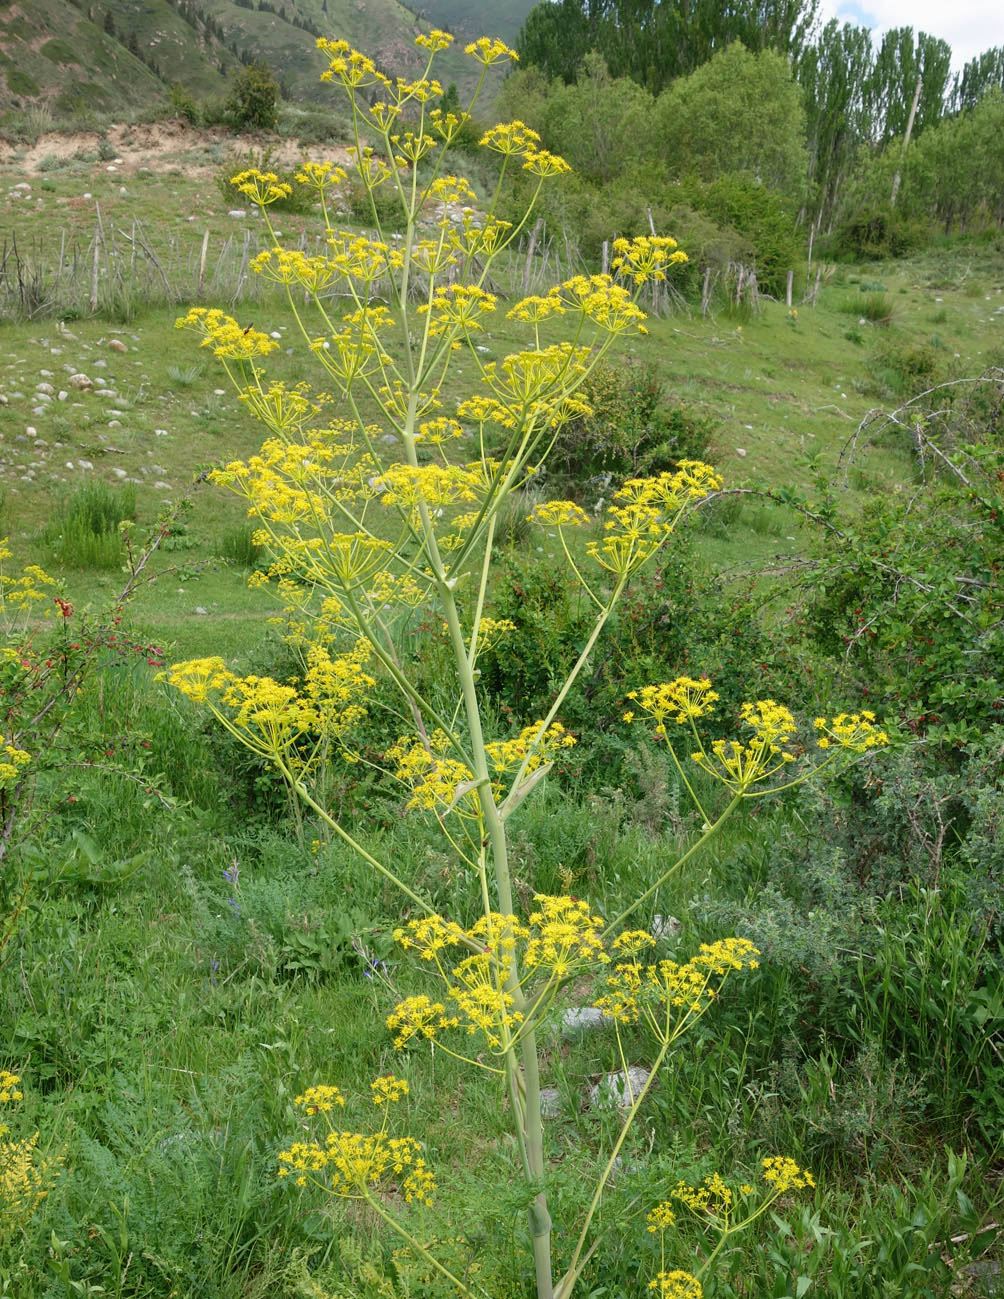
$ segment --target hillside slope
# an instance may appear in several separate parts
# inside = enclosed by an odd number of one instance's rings
[[[436,71],[444,86],[456,81],[462,94],[473,84],[478,68],[462,51],[464,41],[487,30],[510,39],[519,28],[514,14],[527,0],[519,0],[491,18],[446,0],[420,18],[398,0],[197,0],[105,0],[88,6],[65,0],[0,0],[0,112],[42,101],[61,117],[84,118],[89,114],[131,113],[164,99],[171,85],[180,83],[197,101],[223,97],[233,70],[252,59],[268,62],[291,102],[333,103],[332,92],[318,81],[325,62],[316,48],[317,34],[342,37],[373,56],[380,66],[395,74],[415,75],[424,64],[413,37],[431,24],[449,26],[458,35],[457,47],[439,56]]]

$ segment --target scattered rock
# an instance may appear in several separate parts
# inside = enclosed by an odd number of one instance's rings
[[[740,448],[735,448],[737,456],[744,457],[747,455],[747,450],[744,448]]]
[[[242,218],[246,216],[246,210],[242,209],[233,209],[228,211],[228,216],[232,218]]]
[[[80,459],[77,463],[78,468],[85,470],[93,470],[93,463],[85,459]]]
[[[209,613],[206,608],[201,606],[196,606],[194,613],[201,616],[205,616]]]
[[[625,1077],[624,1071],[608,1074],[589,1091],[589,1104],[594,1107],[612,1099],[618,1108],[629,1109],[649,1078],[650,1071],[640,1066],[630,1066]]]
[[[607,1012],[595,1007],[572,1007],[565,1010],[562,1016],[561,1025],[562,1035],[567,1039],[574,1039],[591,1030],[602,1027],[613,1022],[611,1017]]]
[[[540,1107],[541,1117],[547,1119],[554,1119],[560,1117],[562,1112],[562,1104],[560,1090],[554,1087],[545,1087],[540,1089]]]
[[[75,373],[70,376],[68,380],[70,386],[78,390],[83,391],[92,388],[92,381],[85,373]]]
[[[128,349],[125,343],[118,339],[111,339],[108,345],[110,349],[119,352],[126,352]]]
[[[36,392],[47,395],[52,395],[55,390],[52,384],[44,381],[36,385]]]
[[[65,402],[68,397],[68,392],[65,390],[60,390],[57,394],[57,400],[61,402]]]
[[[676,916],[655,914],[652,919],[650,930],[652,937],[658,940],[677,937],[682,930],[682,923]]]

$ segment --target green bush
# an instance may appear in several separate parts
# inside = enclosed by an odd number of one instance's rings
[[[254,62],[234,72],[226,104],[226,111],[231,124],[237,130],[244,129],[262,131],[274,130],[277,122],[277,108],[280,92],[279,84],[267,63]]]
[[[851,260],[878,260],[901,257],[914,250],[925,246],[931,242],[930,232],[923,222],[909,219],[891,209],[866,209],[858,212],[839,226],[828,246],[828,253]]]
[[[176,82],[171,86],[169,100],[171,109],[174,114],[194,126],[200,125],[200,113],[196,101],[182,84]]]
[[[665,385],[655,364],[600,365],[596,367],[580,391],[593,413],[568,422],[559,432],[547,466],[549,494],[580,499],[601,494],[611,482],[631,476],[655,474],[674,468],[681,459],[706,459],[715,429],[714,422],[678,401],[666,399]]]

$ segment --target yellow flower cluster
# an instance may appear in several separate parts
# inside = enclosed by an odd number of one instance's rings
[[[445,50],[451,46],[454,39],[451,34],[441,29],[433,28],[427,33],[421,34],[415,38],[415,45],[433,52]]]
[[[481,329],[480,318],[493,312],[497,306],[497,297],[475,285],[455,284],[436,288],[429,303],[419,306],[417,310],[419,314],[430,314],[429,333],[433,338],[451,330],[462,330],[467,333]]]
[[[473,774],[463,762],[449,756],[450,740],[438,727],[429,737],[427,743],[412,737],[403,737],[385,753],[385,758],[395,764],[395,777],[413,791],[407,805],[408,809],[430,811],[441,817],[452,811],[463,817],[478,818],[480,809],[473,785]],[[471,785],[465,792],[464,785]]]
[[[556,294],[548,296],[532,295],[519,301],[507,313],[506,318],[528,323],[536,324],[555,316],[564,315],[568,309]]]
[[[569,501],[552,501],[538,504],[527,518],[529,522],[542,526],[570,527],[587,525],[590,521],[588,516],[576,503]]]
[[[316,47],[329,57],[329,66],[321,75],[321,81],[339,80],[348,91],[353,92],[366,87],[378,84],[390,90],[392,82],[386,76],[378,71],[372,59],[351,47],[346,40],[332,40],[319,36]]]
[[[447,1015],[443,1003],[433,1001],[425,995],[417,995],[408,998],[397,1005],[386,1021],[388,1029],[395,1034],[394,1045],[400,1048],[406,1047],[413,1039],[433,1041],[442,1030],[459,1027],[459,1017]]]
[[[765,1181],[769,1183],[778,1195],[782,1194],[790,1190],[798,1190],[815,1187],[814,1178],[808,1170],[802,1169],[790,1158],[781,1156],[765,1157],[762,1162],[762,1174]]]
[[[491,771],[497,776],[502,776],[523,767],[526,773],[534,771],[541,765],[554,759],[560,751],[574,746],[577,741],[560,723],[553,723],[545,731],[541,731],[541,722],[536,722],[524,728],[519,735],[509,740],[489,742],[484,746]],[[515,630],[515,626],[510,623],[510,629]]]
[[[254,752],[300,765],[293,751],[301,738],[328,736],[340,739],[367,714],[359,698],[376,683],[362,670],[370,655],[369,645],[361,641],[349,652],[332,657],[324,646],[314,645],[309,652],[304,695],[294,686],[280,683],[269,677],[235,676],[218,657],[188,660],[173,665],[158,677],[197,703],[208,705],[225,726]]]
[[[576,969],[608,962],[610,958],[604,950],[602,933],[604,925],[602,918],[592,914],[587,902],[567,897],[538,895],[534,897],[540,909],[530,915],[531,936],[525,952],[524,963],[528,970],[543,970],[555,979],[564,980]]]
[[[344,169],[330,162],[314,162],[309,161],[301,163],[294,177],[299,184],[314,185],[322,195],[328,186],[342,182],[348,177]]]
[[[508,964],[503,958],[501,964],[493,950],[469,956],[452,969],[447,989],[449,998],[457,1007],[461,1024],[470,1037],[479,1032],[483,1035],[490,1050],[497,1051],[503,1046],[503,1035],[508,1041],[514,1037],[523,1018],[522,1013],[513,1009],[515,998],[503,985]]]
[[[6,1104],[23,1101],[23,1093],[19,1087],[21,1080],[20,1076],[14,1074],[4,1069],[0,1069],[0,1104]]]
[[[647,318],[645,312],[634,302],[630,293],[624,286],[615,283],[611,276],[603,274],[586,275],[580,274],[551,289],[548,294],[565,310],[575,310],[612,335],[618,335],[631,328],[643,335],[646,331],[641,323]]]
[[[308,1115],[330,1112],[334,1105],[344,1107],[345,1103],[344,1097],[339,1088],[332,1085],[323,1084],[309,1088],[303,1093],[295,1097],[294,1103],[304,1109]]]
[[[678,248],[677,241],[669,237],[651,236],[640,236],[630,240],[624,238],[616,239],[613,244],[614,257],[611,264],[614,270],[631,279],[638,286],[651,280],[660,281],[665,280],[667,267],[686,262],[687,254]]]
[[[308,418],[319,413],[321,407],[309,399],[305,383],[289,389],[282,381],[272,382],[266,390],[255,384],[249,385],[240,392],[238,399],[271,430],[278,435],[287,437],[298,432]]]
[[[266,334],[250,326],[243,328],[233,319],[218,309],[192,307],[185,316],[176,320],[175,327],[191,329],[203,336],[200,346],[211,348],[216,356],[224,360],[248,361],[258,356],[264,356],[276,349],[279,345]]]
[[[421,1156],[421,1144],[411,1136],[393,1138],[382,1132],[374,1134],[331,1131],[323,1142],[295,1142],[278,1154],[280,1178],[292,1176],[297,1186],[317,1185],[342,1198],[369,1200],[373,1191],[390,1192],[393,1185],[399,1184],[406,1202],[432,1203],[432,1196],[436,1188],[434,1176]]]
[[[672,1227],[676,1221],[676,1214],[670,1201],[663,1201],[652,1209],[646,1216],[647,1229],[650,1233],[663,1232]]]
[[[430,1203],[436,1180],[422,1157],[420,1143],[410,1136],[392,1137],[387,1132],[389,1106],[409,1093],[407,1081],[386,1074],[371,1083],[371,1100],[384,1110],[383,1126],[378,1133],[366,1134],[334,1129],[328,1116],[334,1106],[344,1107],[344,1097],[337,1087],[326,1085],[311,1087],[295,1100],[310,1116],[321,1114],[328,1128],[323,1141],[312,1140],[293,1143],[278,1155],[280,1179],[292,1176],[297,1186],[317,1185],[342,1198],[371,1199],[374,1190],[386,1194],[399,1189],[406,1202]]]
[[[860,713],[841,713],[829,721],[824,717],[816,718],[814,722],[815,729],[823,733],[817,744],[819,748],[824,749],[835,746],[863,754],[870,748],[886,746],[889,742],[887,733],[875,725],[876,718],[873,712],[865,710]]]
[[[11,636],[17,628],[23,628],[30,612],[39,601],[49,601],[52,597],[52,591],[43,589],[56,587],[55,580],[37,565],[25,565],[19,577],[9,576],[3,571],[3,561],[13,557],[6,536],[0,539],[0,633]],[[45,616],[49,616],[49,610],[45,610]]]
[[[0,789],[18,779],[24,769],[31,761],[31,754],[10,744],[5,744],[0,747]],[[0,1086],[2,1086],[2,1079],[0,1079]],[[0,1100],[4,1099],[0,1093]]]
[[[699,1280],[690,1273],[679,1269],[668,1271],[660,1271],[648,1285],[648,1289],[656,1294],[658,1299],[702,1299],[703,1289]]]
[[[292,194],[292,186],[285,182],[280,182],[276,172],[263,172],[256,168],[250,168],[230,178],[230,184],[258,206],[264,207]]]
[[[680,1181],[672,1193],[672,1197],[694,1212],[717,1216],[729,1214],[734,1202],[734,1196],[732,1191],[723,1180],[717,1171],[710,1175],[698,1186],[694,1187]]]
[[[665,959],[645,966],[636,957],[617,963],[605,979],[606,992],[593,1003],[620,1024],[644,1023],[659,1042],[665,1045],[673,1041],[701,1016],[717,996],[722,983],[733,972],[757,968],[759,951],[747,939],[727,938],[711,944],[702,944],[697,954],[684,964]]]
[[[40,1157],[37,1148],[40,1133],[24,1139],[8,1139],[10,1131],[7,1125],[0,1123],[0,1238],[10,1230],[22,1229],[48,1194],[60,1172],[63,1155]],[[0,1106],[23,1101],[19,1076],[5,1069],[0,1069]]]
[[[771,779],[781,768],[795,760],[795,753],[782,746],[790,742],[795,730],[794,719],[789,709],[771,699],[742,704],[741,718],[754,732],[753,740],[744,744],[734,740],[719,740],[712,742],[710,755],[703,749],[691,755],[694,762],[739,796],[755,785]]]
[[[476,502],[479,498],[480,476],[477,471],[454,465],[431,464],[420,466],[393,464],[374,480],[373,486],[384,505],[414,509],[423,504],[433,509],[440,507]]]
[[[627,576],[637,570],[657,551],[672,532],[682,513],[688,505],[700,500],[721,487],[723,481],[712,467],[701,461],[680,461],[678,470],[651,477],[628,479],[614,495],[607,513],[603,540],[587,545],[587,554],[602,567],[619,576]]]
[[[665,733],[665,723],[667,719],[678,724],[685,724],[713,711],[714,704],[719,698],[707,678],[696,679],[681,676],[670,682],[652,686],[629,692],[628,698],[636,702],[639,708],[653,717],[658,725],[657,729],[660,734]],[[630,722],[636,715],[630,711],[624,715],[624,720]]]
[[[487,67],[507,59],[514,62],[518,61],[518,53],[496,38],[482,37],[465,47],[465,52]]]
[[[409,1085],[405,1079],[398,1078],[393,1075],[385,1075],[377,1078],[371,1083],[371,1097],[375,1105],[380,1106],[396,1103],[409,1094]]]

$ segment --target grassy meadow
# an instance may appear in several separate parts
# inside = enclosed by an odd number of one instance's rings
[[[0,275],[0,536],[9,538],[4,576],[41,564],[74,609],[26,632],[70,663],[68,637],[91,637],[85,685],[52,735],[53,757],[4,847],[0,963],[0,1068],[20,1077],[24,1100],[4,1109],[0,1159],[36,1132],[35,1165],[51,1164],[45,1199],[0,1221],[0,1294],[19,1299],[335,1299],[400,1299],[456,1293],[363,1205],[326,1200],[278,1181],[276,1157],[303,1123],[293,1099],[311,1085],[336,1082],[352,1105],[380,1073],[408,1079],[404,1118],[439,1176],[435,1207],[409,1209],[411,1230],[493,1299],[532,1295],[524,1264],[527,1202],[500,1096],[439,1050],[396,1050],[383,1021],[394,1003],[428,987],[390,936],[405,914],[399,897],[338,841],[292,816],[281,780],[156,676],[165,663],[218,654],[241,671],[286,678],[298,670],[270,595],[246,583],[257,558],[243,502],[204,481],[207,469],[254,454],[263,436],[208,351],[174,325],[196,293],[279,342],[267,371],[290,384],[316,379],[290,304],[246,270],[265,238],[261,217],[218,189],[228,151],[212,141],[140,171],[112,158],[56,156],[29,173],[15,154],[0,169],[0,245],[17,249],[23,276]],[[564,720],[581,739],[511,822],[517,898],[569,891],[609,917],[646,889],[697,827],[680,780],[656,737],[620,722],[629,691],[680,672],[721,674],[723,708],[782,689],[801,716],[871,706],[898,741],[826,787],[815,781],[730,823],[636,914],[670,960],[726,934],[752,938],[762,954],[673,1056],[626,1143],[595,1224],[602,1238],[576,1293],[598,1299],[640,1298],[660,1268],[660,1242],[644,1215],[682,1180],[750,1181],[764,1156],[783,1153],[814,1172],[816,1189],[783,1199],[723,1252],[703,1291],[713,1298],[994,1296],[1001,1293],[1004,996],[999,725],[943,747],[914,730],[891,671],[864,702],[849,645],[831,649],[798,618],[802,577],[826,549],[811,518],[822,487],[839,519],[871,519],[877,506],[922,494],[908,413],[898,426],[868,422],[934,384],[975,378],[1004,357],[1004,268],[999,241],[957,242],[890,264],[828,265],[816,303],[762,301],[760,310],[680,310],[649,320],[649,336],[614,349],[610,382],[631,393],[645,374],[725,479],[724,495],[696,516],[659,572],[638,583]],[[534,716],[556,658],[576,648],[581,620],[555,533],[527,530],[517,509],[499,541],[494,605],[519,622],[519,640],[485,658],[484,686],[500,736]],[[588,1089],[623,1063],[609,1029],[573,1034],[556,1025],[544,1044],[545,1084],[554,1089],[544,1129],[557,1257],[569,1255],[597,1159],[618,1127],[614,1107]],[[366,763],[334,771],[326,795],[356,837],[444,911],[473,920],[471,873]],[[439,628],[418,615],[400,630],[400,653],[432,691],[445,656]],[[112,613],[125,579],[116,518],[160,539],[121,614]],[[500,311],[478,341],[483,359],[501,359],[529,338]],[[321,221],[312,209],[274,216],[288,245],[318,249]],[[373,715],[361,745],[375,763],[399,719]],[[74,519],[121,510],[89,552]],[[591,511],[611,489],[608,475],[588,473],[576,496]],[[499,277],[500,295],[517,298],[526,258],[517,252]],[[539,281],[582,265],[557,239],[558,263],[533,267]],[[474,376],[460,353],[447,405]],[[571,990],[578,1006],[597,994],[587,978]],[[625,1034],[629,1062],[643,1063],[640,1038]],[[716,791],[699,772],[695,791],[710,806]],[[701,1252],[701,1236],[682,1232],[680,1249]]]

